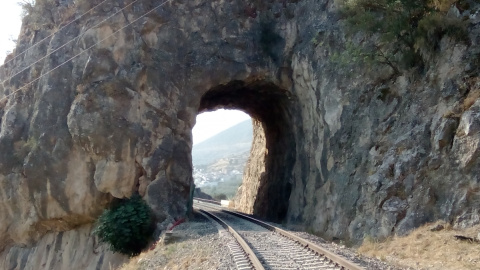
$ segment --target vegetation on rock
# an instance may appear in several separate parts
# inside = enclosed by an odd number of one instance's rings
[[[106,209],[99,218],[94,232],[99,238],[102,243],[107,243],[112,251],[121,253],[130,256],[136,256],[144,249],[152,238],[154,230],[153,219],[150,208],[139,195],[134,195],[129,199],[125,199],[120,201],[114,205],[110,209]]]
[[[468,42],[468,37],[465,20],[448,12],[453,4],[462,5],[463,0],[346,0],[341,9],[341,13],[346,22],[347,32],[352,41],[347,44],[344,52],[333,54],[333,60],[340,63],[344,63],[348,61],[361,62],[368,64],[385,64],[389,66],[398,74],[402,70],[414,67],[423,67],[427,61],[439,50],[440,41],[444,36],[448,36],[457,42]]]
[[[239,187],[242,183],[242,175],[235,175],[230,177],[229,177],[222,182],[219,182],[215,185],[209,185],[202,187],[202,191],[211,196],[216,200],[224,200],[233,199]]]

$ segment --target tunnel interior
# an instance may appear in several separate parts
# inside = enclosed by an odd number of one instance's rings
[[[294,98],[285,90],[270,82],[257,81],[248,83],[241,81],[233,81],[227,84],[214,87],[204,94],[201,100],[198,113],[220,109],[234,109],[244,111],[250,115],[254,123],[254,133],[264,133],[255,135],[249,160],[246,166],[243,181],[243,188],[250,191],[242,195],[243,202],[247,201],[251,206],[248,212],[275,222],[283,221],[286,217],[291,189],[291,180],[295,157],[296,146],[294,132],[295,128],[292,115],[294,104]],[[265,154],[254,155],[260,151]],[[234,207],[239,208],[239,204]]]

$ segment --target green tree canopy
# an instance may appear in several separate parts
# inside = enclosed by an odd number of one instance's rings
[[[466,29],[466,23],[456,16],[448,16],[447,12],[451,4],[462,1],[442,0],[346,0],[343,5],[341,12],[346,21],[347,33],[350,37],[360,33],[368,38],[370,42],[364,42],[362,50],[352,49],[359,46],[350,45],[351,49],[347,48],[348,53],[362,61],[387,64],[393,68],[395,72],[399,73],[401,69],[406,69],[417,66],[422,66],[431,54],[438,51],[440,40],[447,35],[460,42],[468,42],[468,35]]]

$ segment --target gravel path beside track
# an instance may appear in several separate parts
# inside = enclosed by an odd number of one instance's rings
[[[154,249],[143,253],[140,255],[131,259],[129,263],[124,265],[120,270],[159,270],[163,269],[168,270],[212,270],[216,269],[225,270],[230,270],[237,269],[229,248],[229,244],[236,241],[228,232],[219,233],[216,227],[207,219],[199,214],[195,214],[188,222],[181,224],[174,228],[172,239],[167,242],[159,241]]]

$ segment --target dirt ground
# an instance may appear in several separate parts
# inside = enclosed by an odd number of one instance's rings
[[[480,269],[480,242],[476,242],[480,229],[480,225],[470,228],[462,230],[453,229],[449,224],[442,222],[432,223],[419,228],[404,237],[392,237],[381,242],[370,239],[366,239],[362,246],[358,248],[358,252],[363,255],[377,258],[391,264],[412,269],[434,269],[438,270],[449,269]],[[474,239],[474,241],[462,240],[457,240],[455,235],[459,235],[469,237]]]

